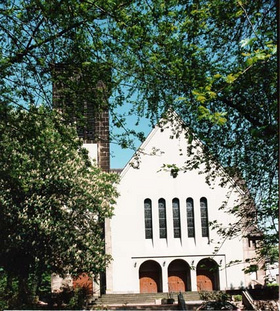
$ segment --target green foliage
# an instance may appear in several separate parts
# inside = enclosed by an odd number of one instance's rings
[[[25,309],[33,309],[33,304],[35,295],[28,295],[25,300],[21,299],[22,298],[18,295],[19,291],[19,281],[15,278],[10,276],[6,273],[3,271],[1,271],[0,288],[0,310],[11,309],[16,309],[20,308]],[[31,288],[33,284],[31,277],[28,281],[28,282]],[[46,288],[46,289],[50,287],[49,283]]]
[[[244,268],[244,272],[248,274],[252,273],[253,272],[257,272],[259,268],[258,269],[258,265],[254,264],[252,264],[246,268]]]
[[[41,298],[45,298],[49,296],[51,292],[51,274],[48,272],[50,271],[45,271],[40,278],[40,279],[37,285],[35,294],[39,296]]]
[[[8,308],[8,300],[11,298],[13,290],[13,286],[12,285],[9,291],[6,289],[7,277],[3,270],[4,269],[1,269],[0,280],[0,310],[3,310]]]
[[[227,169],[222,183],[232,181],[245,191],[245,183],[249,191],[245,193],[247,198],[234,212],[225,204],[224,209],[235,213],[238,218],[245,221],[239,221],[227,230],[220,229],[221,234],[231,236],[240,232],[246,233],[259,224],[264,232],[265,247],[278,243],[278,222],[275,216],[277,203],[276,192],[278,180],[277,75],[276,0],[237,1],[212,0],[190,1],[177,0],[167,1],[120,1],[99,0],[95,1],[45,1],[37,0],[19,1],[3,0],[0,5],[0,15],[3,27],[0,28],[0,96],[1,102],[0,111],[5,118],[6,105],[52,104],[52,84],[58,81],[53,75],[53,64],[63,63],[85,68],[92,63],[102,64],[111,71],[112,78],[108,94],[113,94],[109,100],[113,124],[126,136],[111,135],[123,148],[132,146],[135,138],[142,140],[143,136],[125,125],[126,116],[148,117],[153,125],[163,113],[171,108],[179,114],[193,133],[208,146],[205,156],[186,163],[184,170],[198,167],[201,162],[205,162],[209,175],[209,183],[216,175],[219,167],[212,162],[220,163]],[[102,69],[91,76],[96,82],[102,74]],[[253,213],[254,204],[260,219]],[[80,92],[77,97],[90,98]],[[22,189],[28,190],[23,180]],[[69,185],[61,181],[65,189]],[[74,78],[70,70],[68,77]],[[123,104],[125,109],[119,109]]]
[[[233,297],[234,301],[237,301],[241,302],[242,300],[242,295],[234,295]]]
[[[78,288],[74,290],[74,294],[67,305],[67,309],[72,310],[81,310],[85,308],[86,300],[86,293],[84,288],[79,288],[78,286]]]
[[[118,179],[116,175],[103,172],[90,162],[77,137],[75,128],[63,124],[61,115],[42,106],[38,108],[30,107],[29,111],[22,109],[9,109],[5,118],[1,118],[0,127],[1,144],[0,149],[1,154],[0,163],[0,192],[1,212],[0,223],[1,227],[0,238],[0,247],[6,251],[0,254],[0,265],[8,275],[19,281],[19,295],[23,297],[36,292],[42,294],[42,286],[49,281],[45,274],[52,272],[62,274],[66,272],[75,273],[82,271],[90,271],[96,275],[104,270],[110,260],[109,256],[104,254],[104,244],[102,224],[105,218],[112,216],[116,193],[114,186]],[[35,282],[34,286],[28,282],[31,278]]]
[[[230,298],[230,296],[225,293],[227,292],[219,291],[200,291],[199,294],[201,300],[208,301],[219,301],[224,302],[229,300]]]

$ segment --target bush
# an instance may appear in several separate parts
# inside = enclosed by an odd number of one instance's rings
[[[8,287],[7,285],[8,279],[7,281],[7,276],[3,269],[1,267],[0,269],[0,310],[4,310],[10,308],[17,308],[19,307],[19,303],[17,295],[18,291],[18,282],[14,280],[12,280],[10,285]]]
[[[242,295],[234,295],[233,298],[234,301],[242,301]]]
[[[74,310],[80,310],[84,309],[86,303],[87,295],[86,291],[84,287],[79,287],[74,290],[74,294],[72,298],[70,300],[68,306],[67,304],[67,309]]]
[[[268,283],[267,282],[266,287],[271,288],[279,287],[280,286],[276,283]]]
[[[219,301],[224,302],[230,300],[230,296],[224,292],[222,291],[201,291],[200,293],[199,291],[200,298],[201,300],[208,301]]]

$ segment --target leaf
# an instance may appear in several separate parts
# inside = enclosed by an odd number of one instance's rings
[[[197,98],[198,101],[202,103],[204,103],[206,101],[206,97],[203,95],[198,95]]]
[[[224,78],[226,82],[230,84],[234,82],[237,78],[237,76],[233,74],[230,74]]]
[[[187,97],[179,97],[175,99],[178,101],[183,101],[187,100]]]
[[[252,46],[253,44],[257,39],[258,38],[255,37],[251,38],[246,38],[240,41],[240,46],[243,48],[247,46]]]
[[[219,74],[215,74],[213,77],[216,79],[220,79],[218,78],[222,77],[222,75],[218,73]]]
[[[243,10],[238,10],[240,11],[237,11],[235,15],[237,16],[235,17],[239,17],[243,15],[244,14]]]
[[[209,119],[210,113],[209,109],[208,109],[205,107],[201,105],[198,107],[198,111],[199,119]]]

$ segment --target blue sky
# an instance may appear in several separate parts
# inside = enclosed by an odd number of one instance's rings
[[[123,168],[130,159],[134,153],[134,151],[130,149],[122,149],[119,145],[113,144],[111,144],[110,147],[110,151],[111,155],[110,160],[110,164],[111,168],[115,169],[118,168]]]
[[[132,149],[124,149],[119,145],[115,143],[111,143],[110,146],[110,154],[111,152],[110,164],[111,168],[124,168],[124,167],[131,158],[133,155],[135,151]],[[135,125],[137,117],[130,116],[126,118],[127,120],[127,128],[130,129],[135,129],[136,133],[141,131],[145,133],[145,138],[149,134],[152,129],[151,125],[150,124],[150,120],[143,118],[140,119],[139,124],[137,127]],[[136,148],[137,148],[142,144],[139,140],[135,138],[134,143]],[[121,133],[121,129],[112,129],[117,133]]]

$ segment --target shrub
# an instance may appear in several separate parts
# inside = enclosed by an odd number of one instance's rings
[[[84,287],[79,287],[74,290],[74,294],[72,298],[70,300],[68,306],[67,304],[67,309],[74,310],[80,310],[84,309],[86,302],[87,295],[86,291]]]
[[[221,302],[228,301],[230,298],[230,296],[225,293],[226,292],[220,291],[201,291],[200,293],[199,291],[200,298],[201,300],[210,301],[223,301]]]
[[[234,301],[242,301],[242,295],[234,295],[233,298]]]

